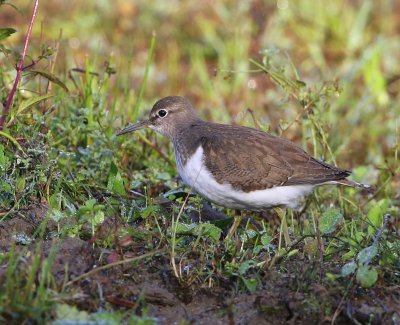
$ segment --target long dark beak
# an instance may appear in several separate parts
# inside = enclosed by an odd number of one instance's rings
[[[149,126],[150,125],[150,121],[149,120],[145,120],[134,124],[129,125],[121,130],[115,135],[119,136],[128,133],[136,131],[140,129],[142,129]]]

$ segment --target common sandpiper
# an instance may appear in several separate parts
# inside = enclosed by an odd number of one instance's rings
[[[310,193],[316,186],[328,184],[336,184],[359,188],[370,191],[370,186],[354,182],[347,179],[351,172],[328,164],[313,157],[291,141],[248,127],[221,124],[205,121],[199,118],[190,102],[185,98],[177,96],[170,96],[157,101],[150,112],[148,119],[128,126],[119,131],[117,135],[129,133],[147,127],[169,138],[173,142],[177,168],[184,183],[208,200],[217,204],[228,208],[258,211],[273,207],[288,207],[293,208],[297,206],[300,198]]]

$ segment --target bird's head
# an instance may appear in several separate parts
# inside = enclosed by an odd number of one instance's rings
[[[138,130],[147,127],[168,137],[173,138],[179,128],[188,123],[194,120],[199,120],[190,102],[185,98],[177,96],[168,96],[156,102],[151,110],[148,119],[134,124],[129,125],[121,130],[117,134],[118,136]]]

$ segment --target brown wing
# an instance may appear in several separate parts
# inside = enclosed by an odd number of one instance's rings
[[[205,163],[207,168],[213,175],[219,183],[229,182],[234,188],[248,192],[278,186],[282,186],[306,184],[320,184],[325,182],[343,179],[348,176],[350,172],[329,165],[315,159],[294,144],[287,140],[273,136],[257,130],[249,128],[224,125],[222,129],[220,124],[213,124],[208,126],[207,132],[202,132],[201,142],[205,155]]]

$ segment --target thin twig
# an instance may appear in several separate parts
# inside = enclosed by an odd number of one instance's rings
[[[170,166],[174,166],[174,163],[170,160],[168,156],[161,151],[155,144],[150,141],[139,132],[137,133],[140,139],[140,141],[151,147],[153,149],[159,154],[161,158],[165,160]]]
[[[379,240],[382,235],[385,228],[386,228],[391,216],[389,214],[385,214],[383,224],[375,238],[373,242],[373,245],[377,245]]]
[[[318,255],[320,266],[320,275],[319,282],[322,283],[322,281],[324,273],[324,263],[323,265],[324,259],[323,261],[324,253],[324,245],[322,239],[320,230],[319,219],[317,218],[315,219],[316,225],[316,234],[318,246]]]
[[[392,181],[393,177],[399,173],[400,171],[400,166],[398,166],[398,168],[391,173],[387,178],[386,180],[382,182],[380,186],[375,190],[372,196],[368,198],[368,200],[364,202],[361,206],[362,207],[366,205],[378,196],[383,189],[385,188],[388,183]]]
[[[51,61],[50,62],[50,73],[53,74],[54,72],[55,66],[59,51],[59,49],[62,37],[62,29],[60,29],[59,34],[59,36],[54,48],[54,56],[53,56]],[[53,82],[48,82],[47,85],[46,93],[48,93],[51,91]]]
[[[345,301],[348,297],[348,295],[352,285],[353,285],[356,274],[353,274],[352,278],[351,278],[341,299],[332,317],[331,321],[331,325],[334,325],[338,316],[339,316],[342,310],[342,307]]]
[[[138,256],[137,256],[123,260],[101,266],[91,270],[91,271],[82,274],[66,283],[65,286],[66,287],[72,284],[96,273],[99,271],[111,268],[111,267],[119,265],[137,261],[147,257],[149,257],[162,252],[165,251],[165,248],[161,249],[160,249]]]
[[[24,48],[22,54],[21,59],[16,68],[16,72],[17,71],[13,86],[9,95],[0,120],[0,130],[2,130],[5,121],[9,110],[13,101],[14,96],[17,89],[17,87],[21,78],[21,72],[23,71],[24,67],[24,63],[26,55],[31,34],[33,26],[34,21],[36,17],[37,10],[39,2],[39,0],[36,0],[29,26],[26,37],[25,42]]]
[[[307,238],[310,237],[314,237],[314,235],[303,235],[302,237],[298,239],[294,242],[288,247],[283,248],[284,252],[283,253],[279,253],[279,252],[275,255],[271,261],[268,266],[268,270],[272,269],[272,268],[276,263],[278,260],[282,258],[286,255],[296,246],[302,241]]]
[[[175,254],[176,239],[176,235],[178,224],[179,219],[181,216],[190,196],[190,193],[192,189],[192,186],[184,201],[181,207],[177,216],[176,220],[173,220],[174,229],[173,230],[172,243],[171,258],[171,262],[174,273],[177,279],[181,279],[181,272],[178,273],[178,271],[176,267],[175,259],[176,253]],[[201,169],[200,169],[198,173],[199,174]],[[198,176],[197,174],[196,181]]]

